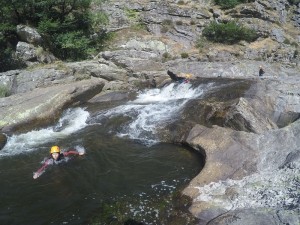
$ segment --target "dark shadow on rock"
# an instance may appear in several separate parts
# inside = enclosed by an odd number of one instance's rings
[[[280,169],[285,168],[287,168],[292,169],[296,167],[296,165],[295,164],[300,157],[300,149],[294,152],[290,152],[287,156],[283,164],[279,167]]]
[[[253,132],[251,127],[248,123],[247,119],[242,116],[238,117],[240,114],[232,115],[230,114],[233,108],[237,106],[240,98],[246,95],[247,92],[253,83],[253,81],[238,79],[216,78],[199,78],[191,81],[191,83],[194,89],[201,85],[204,89],[207,86],[211,87],[206,90],[204,94],[197,98],[189,100],[180,113],[180,116],[174,118],[173,122],[160,131],[159,134],[162,141],[176,143],[182,143],[186,138],[189,132],[196,124],[200,124],[209,127],[216,125],[223,127],[229,127],[236,130],[240,130],[249,132]]]
[[[0,134],[0,150],[6,145],[7,141],[7,136],[4,134]]]
[[[281,113],[278,119],[277,124],[279,128],[283,128],[283,127],[287,126],[296,121],[300,118],[300,113],[294,112],[283,112],[285,113]]]

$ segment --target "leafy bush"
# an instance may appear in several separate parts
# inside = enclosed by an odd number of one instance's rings
[[[181,53],[181,58],[184,58],[182,59],[187,58],[189,57],[189,54],[185,52]]]
[[[3,85],[0,85],[0,98],[9,96],[9,91],[7,87]]]
[[[62,33],[56,36],[56,40],[55,45],[56,53],[66,59],[76,60],[79,58],[86,58],[88,55],[89,51],[93,51],[92,50],[89,46],[90,46],[91,40],[84,36],[82,32],[80,31],[70,31],[72,32]]]
[[[177,20],[179,21],[176,21],[176,25],[181,26],[183,25],[183,22],[181,20]]]
[[[170,53],[166,52],[165,51],[162,55],[162,62],[166,62],[172,59],[172,55]]]
[[[16,25],[21,24],[26,24],[37,28],[44,40],[44,48],[52,52],[58,58],[64,60],[79,60],[87,58],[93,52],[101,48],[103,40],[106,36],[101,34],[100,26],[108,22],[107,16],[103,13],[91,14],[89,10],[92,0],[57,0],[53,1],[45,0],[30,0],[14,1],[0,0],[0,13],[1,17],[0,24],[0,72],[5,71],[14,67],[11,63],[14,60],[10,60],[15,49],[18,40],[16,32]],[[107,0],[96,0],[98,4]],[[94,33],[98,34],[96,39]]]
[[[202,33],[204,37],[206,37],[209,41],[228,44],[234,44],[242,40],[244,40],[250,42],[256,40],[258,36],[256,32],[254,30],[246,28],[236,23],[231,21],[232,22],[224,23],[220,23],[214,22],[210,23],[207,27],[205,27]]]
[[[125,11],[126,16],[130,19],[134,21],[137,21],[139,18],[139,12],[135,10],[126,8]]]
[[[215,0],[215,4],[219,5],[223,8],[226,9],[233,8],[237,5],[242,3],[253,2],[255,1],[253,0]]]
[[[206,38],[202,37],[198,38],[198,40],[196,41],[196,45],[195,46],[200,49],[204,48],[206,44],[205,41],[206,43]]]
[[[162,57],[166,59],[170,59],[172,57],[170,53],[166,52],[164,52],[162,56]]]

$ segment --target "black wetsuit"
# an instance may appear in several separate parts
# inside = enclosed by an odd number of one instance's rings
[[[178,77],[177,75],[172,72],[168,70],[167,73],[170,77],[171,79],[177,82],[181,82],[180,83],[186,80],[186,78],[182,77]]]
[[[35,176],[34,179],[35,179],[43,173],[43,172],[49,165],[58,164],[61,162],[63,162],[63,159],[66,159],[64,158],[70,155],[78,155],[80,154],[76,151],[72,150],[69,151],[60,153],[58,158],[59,159],[55,160],[51,157],[50,157],[47,159],[45,161],[42,167],[39,169],[38,170],[35,174],[37,174],[36,178]]]
[[[261,76],[265,73],[263,69],[261,67],[259,70],[259,76]]]

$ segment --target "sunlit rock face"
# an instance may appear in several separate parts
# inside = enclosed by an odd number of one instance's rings
[[[243,108],[244,121],[249,121],[247,126],[260,117],[255,115],[265,111],[265,121],[272,121],[270,128],[256,130],[260,132],[246,131],[238,131],[237,127],[227,127],[228,124],[220,124],[209,127],[201,125],[195,125],[185,139],[186,143],[206,155],[206,164],[201,172],[183,192],[194,199],[190,211],[204,223],[221,224],[252,224],[252,220],[262,224],[275,224],[283,221],[290,224],[299,224],[299,195],[297,191],[299,187],[300,157],[299,142],[300,130],[299,111],[299,98],[297,90],[290,94],[288,90],[295,90],[295,84],[290,81],[294,79],[288,79],[284,81],[281,79],[267,83],[263,81],[255,84],[255,92],[252,86],[244,97],[250,104]],[[278,118],[285,118],[290,117],[290,123],[284,123]],[[240,107],[239,103],[234,105]],[[259,105],[256,99],[260,100]],[[273,88],[269,90],[271,84]],[[259,123],[264,126],[263,122]]]

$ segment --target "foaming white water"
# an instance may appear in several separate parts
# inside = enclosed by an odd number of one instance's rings
[[[119,115],[131,117],[132,121],[124,127],[118,135],[121,136],[126,136],[132,139],[136,139],[148,144],[155,143],[159,141],[156,137],[156,132],[158,128],[163,127],[179,115],[179,113],[187,102],[192,99],[197,98],[203,94],[204,90],[204,85],[193,89],[191,84],[177,84],[173,83],[161,89],[153,89],[142,92],[137,96],[137,99],[128,103],[109,110],[104,113],[98,115],[98,119],[105,118],[111,118]],[[211,84],[205,86],[205,88],[209,88]]]
[[[233,180],[229,179],[225,181],[221,181],[216,183],[212,183],[201,187],[197,187],[200,195],[196,199],[195,201],[207,201],[213,204],[214,203],[223,207],[228,210],[255,208],[286,208],[284,209],[292,208],[292,209],[300,207],[299,196],[300,170],[299,166],[294,168],[284,168],[273,171],[266,171],[258,173],[245,177],[241,180]]]
[[[178,85],[174,83],[171,84],[161,89],[151,89],[146,91],[139,94],[137,98],[133,103],[141,103],[162,102],[166,102],[171,100],[182,99],[188,99],[197,97],[202,94],[202,88],[198,89],[200,88],[193,89],[190,84],[184,84]]]
[[[76,108],[74,109],[70,109],[66,110],[56,126],[50,127],[43,129],[30,131],[30,132],[12,136],[8,138],[7,144],[5,146],[0,152],[0,156],[5,156],[14,155],[22,153],[36,150],[36,146],[42,145],[44,143],[50,142],[69,135],[83,128],[87,125],[86,122],[89,116],[88,112],[81,108]]]
[[[78,145],[74,147],[75,150],[80,153],[85,154],[86,152],[85,148],[83,146],[79,145]]]

